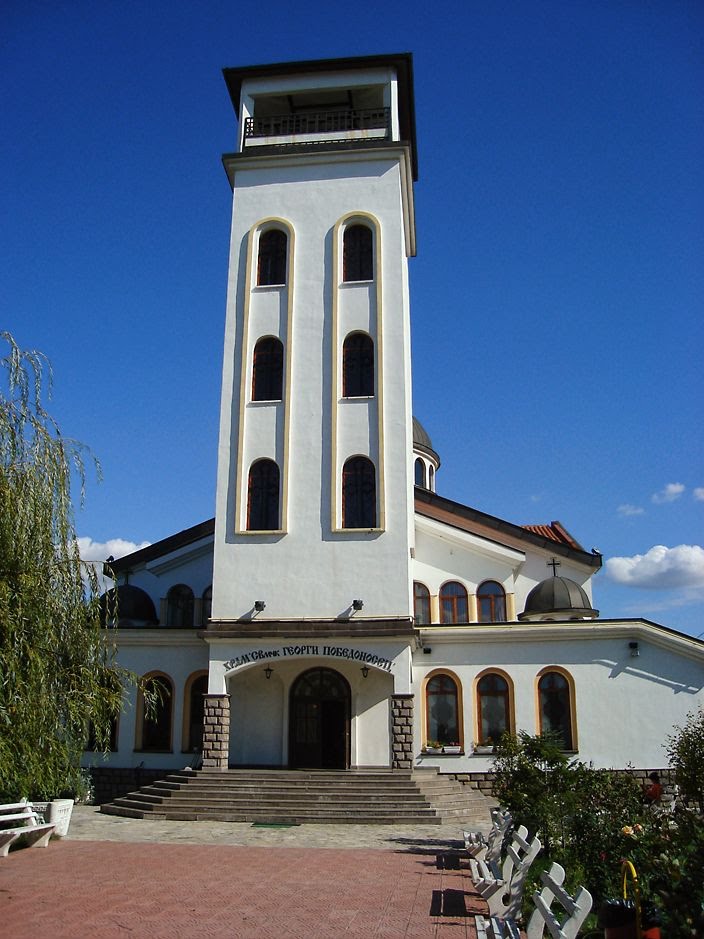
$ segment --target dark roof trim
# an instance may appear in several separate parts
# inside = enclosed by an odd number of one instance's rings
[[[249,78],[335,71],[345,71],[393,67],[396,71],[400,87],[399,106],[400,135],[402,140],[408,141],[410,145],[414,180],[418,179],[418,171],[413,74],[413,58],[411,52],[377,55],[298,61],[239,67],[224,68],[223,73],[234,109],[239,119],[242,82]]]
[[[215,519],[213,518],[184,530],[111,562],[109,566],[114,574],[119,574],[196,542],[200,540],[214,535],[215,525]]]
[[[523,527],[484,513],[480,511],[439,496],[435,493],[415,487],[415,508],[420,514],[433,519],[433,513],[424,510],[425,506],[434,507],[456,516],[457,518],[483,525],[497,532],[503,533],[543,549],[572,559],[597,570],[602,567],[602,556],[586,552],[580,547],[573,547],[538,535]],[[571,539],[576,546],[578,543]]]

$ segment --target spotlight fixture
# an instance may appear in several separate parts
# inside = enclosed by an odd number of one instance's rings
[[[261,600],[255,600],[254,605],[254,609],[256,612],[260,612],[264,610],[266,606],[265,601]]]
[[[432,648],[428,646],[423,646],[422,653],[428,655],[432,653]]]
[[[268,665],[264,672],[267,680],[269,680],[270,679],[273,672],[273,669],[269,666]]]
[[[368,677],[369,670],[368,666],[364,665],[361,669],[362,674],[365,679]]]
[[[640,654],[639,649],[639,645],[637,641],[632,641],[628,643],[631,657],[638,657]]]
[[[352,607],[355,611],[359,611],[363,609],[364,603],[362,599],[354,599],[352,602]]]

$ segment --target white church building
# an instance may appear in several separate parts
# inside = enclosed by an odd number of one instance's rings
[[[591,579],[603,563],[600,554],[585,550],[561,524],[519,525],[452,501],[436,492],[441,459],[412,411],[408,259],[415,255],[414,185],[417,162],[411,55],[399,54],[226,69],[224,75],[238,119],[239,144],[223,161],[233,193],[215,517],[111,563],[119,602],[116,638],[119,662],[162,688],[162,701],[151,719],[135,691],[118,724],[110,756],[86,754],[86,761],[118,772],[139,766],[151,772],[182,768],[201,755],[204,768],[252,767],[341,769],[439,767],[443,773],[482,773],[491,770],[493,745],[504,731],[558,732],[566,752],[597,767],[665,768],[664,738],[704,699],[704,643],[646,620],[603,618],[593,606]]]

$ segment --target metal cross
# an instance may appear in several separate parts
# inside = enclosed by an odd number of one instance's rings
[[[561,566],[561,562],[557,561],[554,557],[548,562],[546,562],[546,566],[551,566],[553,569],[553,576],[557,576],[556,569],[559,566]]]

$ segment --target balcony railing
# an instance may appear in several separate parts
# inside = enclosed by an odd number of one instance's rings
[[[313,139],[337,140],[358,136],[353,132],[368,131],[383,131],[383,134],[372,134],[376,138],[390,136],[390,109],[386,108],[326,111],[262,117],[250,117],[245,120],[244,135],[244,142],[258,138],[272,138],[298,136],[310,139],[310,135],[314,135]]]

